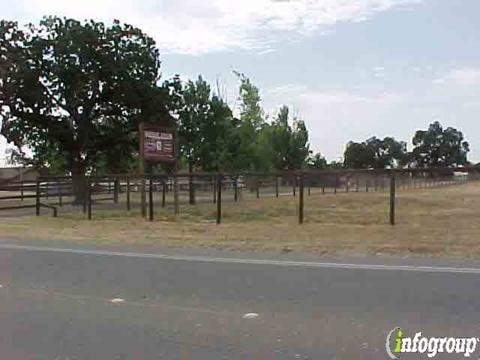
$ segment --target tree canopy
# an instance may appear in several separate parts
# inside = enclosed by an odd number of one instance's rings
[[[159,53],[155,46],[154,40],[135,27],[116,21],[110,26],[94,21],[79,21],[64,18],[47,17],[38,24],[20,28],[16,22],[0,21],[0,81],[0,105],[2,121],[1,134],[20,149],[28,148],[33,155],[21,154],[24,162],[42,166],[49,166],[56,163],[73,174],[81,176],[87,171],[94,171],[101,163],[113,172],[122,170],[137,151],[136,130],[140,121],[159,123],[168,121],[167,91],[157,86],[160,70]]]
[[[376,137],[372,137],[361,143],[351,142],[348,143],[344,154],[344,164],[346,168],[361,169],[381,169],[399,167],[405,164],[407,151],[407,143],[400,141],[398,141],[391,137],[385,137],[383,140]]]
[[[462,132],[452,127],[444,129],[438,121],[431,124],[427,130],[421,130],[417,131],[412,141],[414,146],[411,156],[412,165],[419,167],[447,167],[464,165],[468,163],[467,159],[467,155],[470,150],[469,143],[465,140]]]

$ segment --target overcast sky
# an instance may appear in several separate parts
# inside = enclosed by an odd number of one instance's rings
[[[0,0],[1,17],[22,22],[37,21],[45,14],[110,21],[115,18],[139,27],[155,38],[162,55],[164,79],[178,73],[185,79],[194,78],[201,74],[213,83],[218,82],[232,107],[237,103],[237,85],[232,69],[244,72],[261,90],[264,108],[272,115],[281,104],[291,105],[297,115],[306,121],[313,150],[322,152],[330,160],[338,160],[349,140],[361,141],[371,136],[391,136],[410,142],[415,130],[427,127],[433,120],[438,120],[445,126],[453,126],[463,131],[472,148],[471,160],[480,161],[480,35],[480,0],[207,0],[84,0],[80,1],[56,0]],[[0,153],[3,157],[5,141],[0,139]]]

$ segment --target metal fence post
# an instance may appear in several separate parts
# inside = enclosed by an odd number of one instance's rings
[[[396,181],[395,176],[392,172],[390,179],[390,223],[391,225],[395,225],[395,219],[396,191]]]
[[[223,175],[219,174],[217,176],[217,193],[218,191],[217,198],[217,216],[216,221],[217,225],[221,223],[222,217],[222,176]]]
[[[334,194],[337,194],[337,189],[339,185],[339,176],[340,175],[336,174],[335,179],[334,190]]]
[[[152,177],[150,177],[149,182],[149,220],[152,221],[153,221],[154,217],[154,210],[153,191],[153,182]]]
[[[40,182],[37,178],[36,185],[36,216],[39,216],[40,214],[40,190],[41,192],[40,186]]]
[[[256,186],[256,198],[258,199],[260,196],[260,181],[257,177]]]
[[[299,211],[298,216],[299,214],[299,224],[303,224],[304,220],[304,178],[303,174],[301,174],[299,180]]]

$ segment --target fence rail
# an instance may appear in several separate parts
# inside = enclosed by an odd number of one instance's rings
[[[110,203],[117,206],[124,197],[123,209],[132,211],[133,194],[140,194],[140,208],[142,216],[152,221],[155,219],[155,208],[160,205],[162,209],[173,205],[175,215],[179,214],[181,200],[193,205],[199,202],[210,202],[216,205],[216,223],[221,224],[223,220],[222,205],[225,201],[237,203],[242,201],[244,194],[258,198],[268,195],[277,198],[285,196],[291,196],[297,199],[295,203],[299,224],[303,224],[305,219],[305,197],[311,196],[312,189],[323,195],[331,194],[386,191],[390,195],[386,197],[389,209],[388,216],[390,225],[396,224],[396,198],[398,191],[410,189],[426,189],[451,185],[456,185],[480,179],[480,167],[460,167],[450,168],[395,169],[383,170],[348,170],[251,172],[226,172],[212,173],[198,172],[190,174],[181,173],[154,175],[120,174],[84,177],[83,191],[74,191],[75,185],[71,176],[41,176],[36,181],[14,182],[0,187],[0,211],[35,208],[38,216],[42,207],[51,209],[54,216],[58,214],[58,207],[62,208],[74,201],[81,206],[88,219],[92,219],[96,208],[101,204]],[[35,198],[35,204],[21,203]],[[160,199],[157,204],[155,194],[159,195]],[[173,193],[173,201],[168,201],[167,197],[172,198]]]

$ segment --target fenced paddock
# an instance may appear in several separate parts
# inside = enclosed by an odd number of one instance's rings
[[[244,221],[250,219],[272,218],[290,216],[301,224],[305,222],[324,222],[326,214],[334,212],[337,222],[353,221],[377,224],[385,223],[396,224],[399,205],[408,207],[407,194],[413,194],[420,189],[441,189],[477,181],[479,177],[479,169],[475,167],[453,169],[429,169],[370,171],[324,171],[257,173],[203,173],[145,176],[123,174],[98,177],[87,177],[80,206],[73,206],[74,199],[72,178],[61,176],[40,177],[35,181],[10,183],[0,188],[0,216],[11,216],[27,214],[32,210],[38,216],[48,213],[55,217],[71,214],[84,214],[86,219],[121,215],[142,216],[150,220],[171,218],[172,215],[202,221],[215,221],[218,225],[224,221]],[[366,204],[357,194],[368,194]],[[339,197],[336,201],[324,200],[332,196]],[[409,200],[415,204],[415,195]]]
[[[351,171],[296,173],[291,172],[260,174],[194,174],[190,177],[186,174],[147,177],[120,175],[89,179],[90,196],[79,206],[73,206],[72,185],[70,178],[39,178],[35,184],[24,184],[23,199],[10,197],[21,197],[19,183],[2,189],[0,193],[0,207],[29,205],[26,209],[0,210],[0,237],[5,238],[49,239],[137,244],[164,244],[178,246],[203,246],[254,250],[263,249],[297,249],[318,251],[324,253],[335,252],[455,255],[480,257],[480,185],[477,167],[452,170],[375,172],[367,171]],[[395,226],[390,226],[392,198],[395,205]],[[190,188],[194,189],[195,205],[190,205]],[[142,196],[144,192],[145,196],[144,218],[142,212]],[[35,216],[38,204],[51,207],[38,207],[40,216]],[[175,191],[178,187],[178,201],[175,207]],[[58,211],[56,219],[53,208]]]

